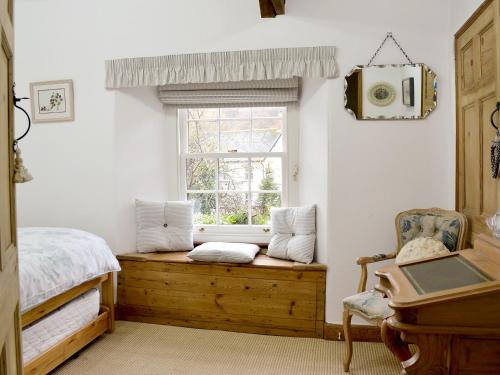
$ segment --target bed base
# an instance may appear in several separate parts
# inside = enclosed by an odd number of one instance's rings
[[[54,297],[37,307],[23,314],[21,318],[23,328],[28,325],[42,318],[51,312],[76,298],[91,289],[101,285],[101,298],[102,302],[99,315],[92,321],[85,326],[24,365],[24,374],[35,375],[46,374],[58,366],[98,337],[106,332],[110,333],[114,331],[114,275],[112,272],[91,280],[71,289],[64,293]]]

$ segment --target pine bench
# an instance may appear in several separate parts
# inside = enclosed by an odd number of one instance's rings
[[[240,332],[276,335],[312,337],[323,337],[325,306],[326,266],[316,263],[306,265],[290,261],[275,259],[259,254],[251,264],[207,263],[193,261],[186,256],[187,252],[141,254],[137,253],[125,254],[117,256],[123,270],[118,274],[118,304],[117,311],[118,319],[208,329],[216,329]]]

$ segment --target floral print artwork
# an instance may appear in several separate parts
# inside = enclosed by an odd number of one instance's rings
[[[60,89],[46,90],[40,90],[38,93],[39,113],[57,113],[66,111],[66,107],[65,102],[66,102],[65,95],[65,88]]]

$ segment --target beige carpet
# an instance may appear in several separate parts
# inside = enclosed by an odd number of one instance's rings
[[[329,375],[344,374],[342,367],[343,342],[328,341],[317,339],[280,337],[195,329],[118,321],[115,333],[100,338],[81,352],[78,358],[71,359],[55,371],[56,375],[85,374],[110,375],[135,375],[176,374],[225,375],[268,374],[277,375],[304,374],[313,375],[320,374]],[[366,343],[355,343],[351,374],[378,375],[396,375],[400,373],[398,363],[382,344]]]

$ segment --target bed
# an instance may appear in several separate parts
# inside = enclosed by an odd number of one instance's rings
[[[105,332],[112,332],[114,328],[114,273],[120,270],[119,264],[104,240],[96,235],[80,230],[65,228],[19,228],[18,235],[20,294],[23,352],[23,365],[25,374],[46,374]]]

